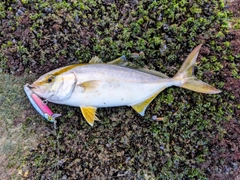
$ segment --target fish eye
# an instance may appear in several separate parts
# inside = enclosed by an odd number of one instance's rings
[[[54,78],[55,77],[51,77],[47,79],[48,84],[49,83],[53,82]]]

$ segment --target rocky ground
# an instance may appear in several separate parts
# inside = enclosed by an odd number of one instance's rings
[[[122,1],[107,0],[103,1],[86,0],[82,1],[49,1],[23,0],[0,2],[0,104],[0,141],[1,145],[0,152],[0,175],[4,179],[159,179],[240,179],[240,89],[240,41],[239,0],[224,3],[218,0],[208,1],[189,1],[181,0],[177,2],[136,0]],[[123,55],[140,67],[146,67],[160,71],[170,76],[175,74],[188,54],[200,43],[204,44],[200,53],[195,73],[198,78],[222,90],[222,93],[215,95],[205,95],[174,87],[167,89],[159,95],[149,106],[144,117],[140,116],[128,107],[105,108],[99,109],[98,114],[101,121],[90,127],[83,118],[78,108],[53,104],[48,104],[54,112],[59,112],[63,115],[58,119],[56,131],[53,125],[44,121],[31,106],[24,93],[22,88],[24,84],[33,82],[37,77],[55,68],[75,63],[86,63],[94,56],[98,56],[107,62]],[[158,116],[159,120],[152,121],[152,115]]]

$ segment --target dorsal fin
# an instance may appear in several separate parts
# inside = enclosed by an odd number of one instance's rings
[[[89,62],[91,64],[103,63],[103,62],[98,56],[94,56],[94,58],[93,56]]]
[[[138,67],[134,64],[128,61],[127,60],[125,56],[125,55],[122,56],[114,60],[107,63],[107,64],[111,64],[125,67],[133,68],[137,69]]]
[[[107,63],[108,64],[115,64],[116,65],[121,64],[125,62],[127,62],[127,60],[125,56],[126,55],[122,55],[122,56],[118,58]]]
[[[152,70],[150,70],[146,68],[140,68],[136,65],[135,64],[128,61],[127,60],[125,56],[125,55],[122,56],[114,60],[107,63],[108,64],[116,65],[124,67],[127,67],[138,70],[142,72],[143,72],[157,76],[163,78],[169,78],[168,76],[158,71]],[[92,58],[89,62],[90,64],[97,63],[103,63],[103,61],[98,57],[96,56]]]
[[[154,70],[150,70],[146,68],[140,68],[136,65],[128,61],[127,60],[125,56],[124,55],[120,57],[115,60],[108,62],[108,64],[112,64],[120,66],[127,67],[138,70],[142,72],[143,72],[154,75],[160,77],[165,78],[169,78],[168,76],[160,72]]]
[[[122,56],[114,60],[107,63],[107,64],[111,64],[121,66],[133,68],[138,68],[136,65],[128,61],[127,60],[125,56],[125,55]],[[93,56],[89,62],[91,64],[105,63],[97,56],[94,56],[94,58]]]
[[[152,70],[145,68],[140,68],[136,69],[139,70],[139,71],[154,75],[162,78],[170,78],[168,76],[158,71]]]

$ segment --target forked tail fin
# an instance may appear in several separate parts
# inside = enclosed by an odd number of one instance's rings
[[[191,52],[184,62],[180,69],[177,73],[173,78],[180,81],[180,87],[181,87],[194,91],[202,93],[210,94],[214,94],[222,92],[221,91],[206,83],[202,81],[197,79],[193,74],[193,68],[196,63],[196,60],[200,50],[202,44],[200,44]]]

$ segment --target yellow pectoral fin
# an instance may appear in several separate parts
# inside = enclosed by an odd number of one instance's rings
[[[144,116],[145,112],[145,111],[147,107],[158,94],[166,88],[162,88],[162,89],[149,98],[142,102],[134,105],[132,105],[132,108],[142,116]]]
[[[87,81],[77,85],[78,86],[84,89],[83,90],[83,91],[87,90],[94,89],[98,86],[100,86],[98,85],[102,82],[99,80],[89,80],[91,81]]]
[[[99,120],[97,116],[96,117],[96,112],[97,108],[93,107],[80,107],[82,113],[87,122],[92,126],[93,126],[94,122],[94,120]]]

